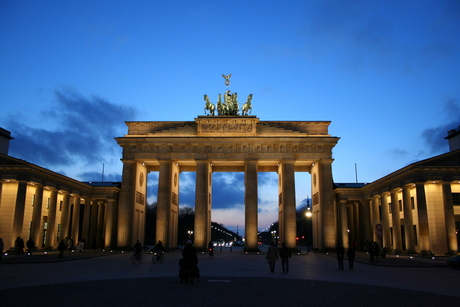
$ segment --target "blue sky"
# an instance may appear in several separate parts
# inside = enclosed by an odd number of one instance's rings
[[[190,121],[203,113],[203,95],[207,94],[213,102],[225,91],[222,74],[232,74],[230,89],[241,97],[253,94],[253,114],[262,120],[331,120],[330,134],[341,138],[334,150],[333,176],[335,182],[355,182],[355,163],[359,182],[371,182],[411,163],[448,151],[446,132],[460,125],[460,1],[175,1],[16,1],[2,0],[0,4],[0,126],[12,132],[13,139],[9,154],[80,180],[100,180],[103,163],[106,181],[121,179],[121,150],[113,139],[127,132],[124,121]],[[243,206],[242,173],[217,173],[212,180],[220,189],[214,191],[213,220],[232,228],[245,223],[241,216]],[[260,175],[260,229],[276,218],[276,175],[265,173]],[[193,206],[193,173],[182,173],[180,204]],[[296,191],[299,205],[309,194],[309,174],[298,174]],[[152,186],[149,200],[154,200],[157,187]],[[151,183],[157,174],[150,174]]]

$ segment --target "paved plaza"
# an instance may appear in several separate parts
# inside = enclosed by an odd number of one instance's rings
[[[460,270],[453,270],[446,266],[445,257],[436,259],[389,255],[379,264],[370,264],[366,254],[359,252],[353,270],[348,270],[348,264],[345,260],[345,270],[339,272],[335,256],[317,252],[292,255],[289,274],[282,273],[280,260],[276,265],[275,273],[271,273],[264,255],[244,254],[240,248],[223,248],[222,252],[216,249],[214,258],[210,260],[207,254],[199,254],[200,281],[193,285],[180,284],[178,277],[178,262],[181,256],[180,251],[172,251],[165,254],[165,261],[161,264],[152,264],[152,254],[144,253],[143,263],[132,264],[130,260],[131,252],[90,251],[68,255],[64,260],[58,258],[57,253],[37,253],[31,256],[5,256],[0,266],[0,301],[6,305],[12,304],[42,306],[59,303],[69,306],[108,306],[142,304],[146,305],[161,304],[165,306],[247,306],[267,303],[300,306],[356,306],[362,304],[377,306],[446,306],[460,303]]]

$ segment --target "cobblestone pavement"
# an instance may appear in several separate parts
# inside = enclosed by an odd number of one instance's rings
[[[160,303],[169,306],[177,306],[185,304],[207,306],[247,306],[278,301],[297,306],[308,304],[325,306],[367,304],[378,306],[437,306],[460,303],[460,270],[453,270],[446,266],[446,258],[429,258],[389,255],[381,263],[370,264],[367,254],[359,253],[353,270],[348,270],[348,264],[345,259],[345,271],[339,271],[335,256],[317,252],[291,256],[289,274],[282,274],[280,261],[276,264],[275,273],[270,273],[264,254],[243,254],[240,248],[224,248],[221,253],[218,248],[212,260],[205,254],[199,254],[200,282],[194,285],[179,284],[178,273],[178,262],[181,256],[179,251],[166,252],[163,264],[152,264],[152,254],[144,253],[143,263],[132,264],[130,260],[131,252],[90,251],[72,254],[63,260],[58,258],[57,253],[37,253],[31,256],[5,256],[0,266],[0,299],[3,303],[30,304],[43,306],[61,302],[70,305],[108,306],[130,304],[134,301],[141,303]]]

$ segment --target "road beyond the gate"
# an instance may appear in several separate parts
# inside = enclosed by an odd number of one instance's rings
[[[0,266],[0,296],[2,304],[31,304],[35,306],[45,306],[62,302],[67,306],[105,306],[141,304],[162,304],[168,306],[192,305],[209,306],[245,306],[268,303],[299,306],[309,304],[316,306],[354,306],[361,304],[378,306],[431,306],[460,303],[459,279],[460,271],[448,268],[444,258],[437,259],[390,255],[378,264],[370,264],[366,253],[358,253],[353,271],[348,269],[348,264],[345,259],[345,271],[339,271],[335,256],[317,252],[291,256],[289,274],[282,274],[280,259],[276,264],[275,273],[271,273],[263,253],[246,255],[236,246],[230,253],[230,248],[216,249],[214,258],[210,260],[207,254],[199,254],[200,281],[193,285],[180,284],[178,277],[178,262],[181,256],[180,251],[166,252],[164,264],[151,264],[152,254],[144,253],[143,263],[132,264],[130,260],[131,252],[90,251],[69,255],[63,260],[57,258],[57,253],[38,253],[31,256],[5,256]]]

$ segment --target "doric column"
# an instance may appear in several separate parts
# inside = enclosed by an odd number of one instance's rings
[[[90,248],[96,248],[97,236],[97,222],[98,210],[98,201],[93,199],[91,207],[90,218],[89,235],[87,239],[89,249]]]
[[[103,248],[104,246],[104,228],[105,210],[105,206],[104,202],[100,201],[98,205],[97,223],[96,242],[96,247],[99,248]]]
[[[402,246],[401,226],[400,219],[400,215],[398,197],[398,193],[400,189],[401,188],[396,188],[398,189],[393,189],[391,192],[391,203],[392,213],[393,235],[393,247],[395,252],[398,253],[403,253]]]
[[[53,188],[50,188],[50,205],[48,213],[48,221],[47,238],[45,243],[45,247],[49,249],[53,249],[56,248],[59,242],[56,239],[56,226],[58,223],[56,220],[57,205],[57,201],[58,195],[57,190]]]
[[[209,189],[210,185],[209,183],[210,179],[210,163],[207,161],[202,161],[196,160],[196,184],[195,207],[195,211],[194,240],[194,244],[197,249],[203,251],[207,250],[207,245],[210,238],[208,234],[211,226],[210,219],[210,193]]]
[[[135,245],[131,240],[133,230],[134,214],[135,187],[136,173],[135,162],[131,160],[123,161],[122,189],[121,190],[118,209],[118,220],[117,243],[117,247],[121,248],[131,247]],[[93,206],[96,206],[95,202],[93,202]]]
[[[444,211],[444,215],[446,227],[447,247],[448,249],[447,254],[453,255],[457,254],[458,250],[458,246],[456,234],[455,219],[453,204],[453,199],[451,187],[451,182],[443,182],[442,185],[443,197]]]
[[[279,169],[281,182],[280,189],[281,202],[279,208],[279,215],[280,219],[279,224],[279,235],[281,243],[285,243],[288,248],[292,249],[296,248],[296,219],[295,188],[294,161],[283,161],[281,164]]]
[[[169,160],[160,161],[158,185],[157,209],[156,232],[156,242],[162,241],[165,247],[169,247],[168,236],[169,223],[170,219],[171,190],[171,161]]]
[[[38,184],[34,184],[35,186],[34,203],[32,217],[32,223],[31,236],[34,242],[36,247],[41,247],[42,229],[42,215],[43,193],[43,186]]]
[[[73,205],[72,220],[71,233],[70,237],[72,238],[76,246],[79,240],[78,236],[79,232],[80,209],[80,196],[76,194],[73,195],[73,201],[72,199]]]
[[[411,187],[407,185],[403,187],[402,193],[403,197],[404,222],[405,233],[406,251],[408,253],[415,253],[415,241],[413,227],[413,223],[412,208],[410,191]]]
[[[359,215],[360,217],[359,203],[357,202],[353,202],[353,223],[354,221],[353,230],[353,241],[357,241],[356,242],[359,246],[360,236],[360,226]]]
[[[423,182],[417,182],[416,185],[417,210],[419,223],[418,232],[419,230],[419,239],[420,255],[432,255],[431,249],[429,227],[428,214],[426,201],[425,188]]]
[[[104,248],[113,248],[116,244],[115,237],[116,239],[116,232],[115,234],[116,229],[114,221],[115,221],[114,217],[115,207],[115,200],[113,199],[109,199],[107,200],[106,211],[107,213],[105,227]]]
[[[388,192],[385,192],[380,195],[381,210],[382,226],[382,236],[383,236],[381,244],[382,244],[381,248],[386,247],[388,251],[392,251],[389,222],[389,217],[388,202],[387,198]]]
[[[335,211],[333,199],[333,191],[332,168],[333,159],[327,160],[326,159],[319,162],[319,166],[320,200],[320,216],[322,223],[323,249],[328,250],[336,249],[337,241],[336,235],[337,231],[335,217]]]
[[[14,213],[13,224],[13,234],[11,239],[10,246],[15,246],[14,243],[17,237],[22,237],[22,232],[24,220],[25,206],[27,187],[27,181],[18,181],[18,188],[16,197],[16,201]]]
[[[371,242],[374,241],[380,241],[379,238],[379,234],[377,231],[376,226],[381,223],[380,219],[379,202],[379,197],[375,195],[372,199],[372,208],[371,212],[372,220],[371,227],[372,225],[372,232],[373,236],[370,238]]]
[[[245,251],[250,252],[254,251],[258,251],[258,240],[257,236],[258,226],[258,168],[256,160],[251,160],[249,161],[245,161],[245,175],[244,179],[245,189],[245,236],[246,240],[245,245]]]
[[[345,248],[345,246],[349,246],[349,236],[348,232],[349,228],[348,223],[348,218],[347,205],[348,201],[346,200],[340,200],[340,217],[341,229],[340,233],[341,237],[341,243]]]
[[[61,240],[69,236],[70,235],[68,227],[69,225],[69,206],[70,196],[68,192],[63,191],[62,209],[61,214],[61,238],[58,239]]]
[[[85,200],[83,217],[82,232],[82,237],[81,241],[85,240],[84,241],[85,246],[84,247],[85,249],[88,248],[89,244],[90,223],[91,217],[91,200],[90,198],[86,198],[85,197],[84,202]],[[116,221],[115,216],[113,222],[116,223]]]

